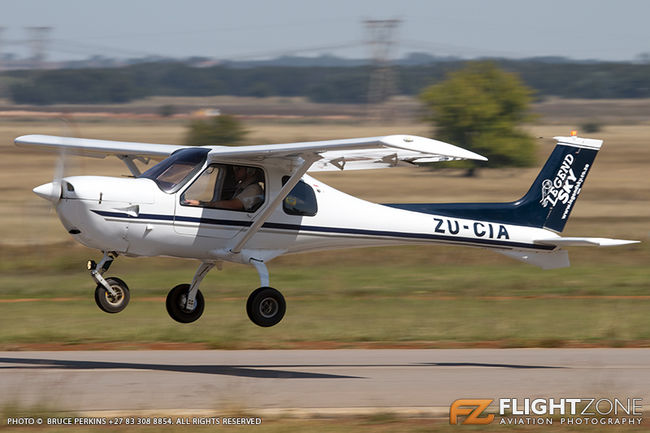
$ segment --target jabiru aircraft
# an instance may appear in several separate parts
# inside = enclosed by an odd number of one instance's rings
[[[405,135],[253,146],[187,146],[125,142],[28,134],[15,139],[16,145],[95,157],[115,156],[124,162],[134,177],[127,178],[92,176],[59,177],[33,189],[36,194],[52,202],[65,229],[77,242],[104,253],[100,262],[88,261],[88,269],[96,284],[95,299],[100,310],[117,314],[127,306],[131,295],[127,284],[117,277],[103,277],[117,256],[166,256],[197,259],[200,263],[191,283],[180,284],[171,289],[166,300],[167,313],[176,321],[190,324],[203,314],[205,302],[199,287],[208,271],[226,261],[253,265],[259,274],[260,286],[249,295],[246,310],[251,322],[263,327],[274,326],[284,317],[287,305],[282,294],[271,286],[266,263],[281,255],[331,249],[428,243],[486,248],[545,269],[570,266],[566,246],[613,246],[637,242],[617,239],[560,236],[603,141],[572,136],[555,138],[558,143],[527,193],[518,201],[503,203],[462,203],[374,204],[340,192],[309,176],[306,172],[384,168],[466,159],[483,160],[487,158],[456,146],[428,138]],[[134,161],[146,163],[150,160],[163,160],[142,173]]]

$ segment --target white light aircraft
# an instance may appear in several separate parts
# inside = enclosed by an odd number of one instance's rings
[[[527,193],[517,201],[505,203],[373,204],[338,191],[305,174],[309,172],[393,167],[463,159],[487,160],[482,156],[450,144],[426,138],[404,135],[283,144],[233,147],[219,146],[197,147],[98,140],[28,134],[14,139],[17,145],[101,158],[112,155],[122,160],[134,176],[130,178],[90,176],[56,177],[53,182],[33,188],[36,194],[52,202],[65,229],[79,243],[104,252],[100,262],[88,261],[88,268],[96,284],[95,299],[100,309],[111,314],[124,310],[130,299],[129,287],[119,278],[103,276],[117,256],[166,256],[197,259],[201,262],[190,284],[180,284],[170,290],[166,302],[167,312],[181,324],[196,321],[204,311],[204,298],[198,288],[208,271],[226,261],[253,265],[260,277],[260,287],[250,294],[246,307],[249,319],[263,328],[277,324],[285,315],[286,303],[281,293],[270,286],[266,263],[280,255],[330,249],[424,243],[470,246],[491,249],[508,256],[547,269],[570,266],[565,246],[612,246],[637,242],[613,239],[560,236],[602,142],[575,136],[556,137],[557,145]],[[147,162],[151,159],[163,160],[142,174],[134,161]]]

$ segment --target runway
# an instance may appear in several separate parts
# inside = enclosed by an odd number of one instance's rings
[[[465,349],[461,350],[315,350],[163,351],[0,352],[0,406],[15,404],[28,407],[44,406],[52,409],[79,413],[105,411],[167,411],[179,414],[192,410],[219,410],[238,408],[265,410],[302,409],[318,412],[346,408],[426,409],[446,411],[454,400],[462,398],[570,398],[575,397],[642,398],[645,406],[650,399],[650,349]]]

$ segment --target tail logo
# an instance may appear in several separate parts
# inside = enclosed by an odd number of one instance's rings
[[[553,184],[551,180],[549,179],[545,179],[542,183],[542,198],[540,202],[545,208],[548,204],[548,200],[547,199],[550,194],[550,192],[553,188]]]
[[[540,202],[545,208],[550,204],[552,208],[559,202],[563,204],[567,204],[571,198],[573,189],[576,185],[577,178],[574,173],[572,166],[575,160],[573,154],[567,154],[564,159],[561,166],[553,180],[545,179],[542,183],[542,190],[541,192],[542,198]]]

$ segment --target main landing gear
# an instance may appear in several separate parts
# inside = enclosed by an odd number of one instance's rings
[[[260,327],[269,327],[275,325],[281,321],[286,311],[286,303],[282,294],[274,288],[269,287],[269,275],[265,264],[261,261],[250,260],[260,276],[261,287],[252,292],[248,298],[246,306],[246,312],[251,321]],[[205,276],[216,264],[204,261],[198,268],[191,284],[180,284],[173,288],[169,293],[166,300],[166,307],[171,318],[181,323],[190,323],[199,319],[203,312],[205,304],[204,298],[199,289],[199,285]]]
[[[286,310],[286,303],[282,294],[274,288],[268,287],[260,287],[251,293],[247,302],[246,309],[249,319],[258,326],[265,327],[270,327],[280,322],[284,315]]]
[[[269,286],[270,283],[268,270],[264,262],[253,259],[249,260],[256,269],[260,277],[261,287],[253,291],[248,298],[246,308],[247,314],[250,320],[257,325],[263,327],[267,327],[274,326],[282,320],[286,311],[286,303],[282,294],[277,290]]]
[[[199,319],[203,313],[205,304],[204,298],[199,289],[199,285],[205,276],[215,265],[214,263],[204,262],[198,268],[191,284],[181,284],[174,287],[167,295],[166,304],[167,311],[171,318],[181,323],[190,323]]]
[[[286,313],[286,302],[282,294],[277,290],[269,286],[269,276],[267,266],[261,261],[251,259],[251,263],[256,269],[260,277],[261,286],[249,295],[246,305],[246,311],[249,318],[253,323],[261,327],[271,327],[280,322]],[[171,318],[180,323],[190,323],[199,319],[203,313],[205,306],[205,300],[199,288],[202,281],[209,271],[216,265],[212,262],[203,262],[197,270],[191,284],[180,284],[171,289],[166,298],[166,309]],[[104,278],[103,275],[118,256],[116,252],[106,252],[101,261],[97,264],[92,260],[87,263],[93,280],[98,284],[95,291],[95,300],[100,309],[108,313],[117,313],[125,309],[130,299],[129,289],[125,282],[115,277]]]

